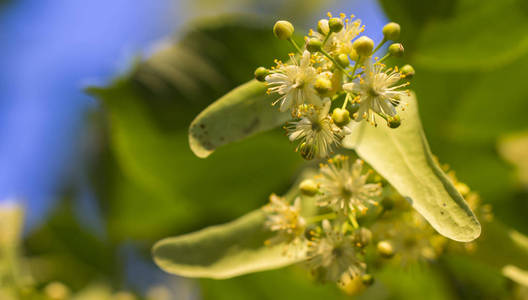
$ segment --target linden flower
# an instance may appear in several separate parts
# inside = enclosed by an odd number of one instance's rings
[[[333,123],[329,113],[331,101],[326,98],[322,107],[315,107],[312,105],[300,107],[300,112],[302,116],[300,120],[288,123],[286,128],[290,141],[300,140],[300,143],[296,150],[301,152],[304,158],[309,159],[316,157],[327,157],[333,151],[335,147],[339,145],[342,138],[348,132],[340,128]]]
[[[403,78],[397,69],[390,68],[384,71],[385,65],[378,63],[373,63],[369,61],[366,65],[365,76],[361,77],[359,82],[344,83],[343,88],[346,92],[352,93],[357,95],[356,99],[359,103],[359,109],[356,114],[356,121],[362,120],[363,118],[375,125],[375,113],[384,116],[394,117],[396,114],[395,106],[399,105],[403,96],[408,95],[408,91],[397,90],[408,85],[408,82],[399,85],[395,85],[399,80]]]
[[[301,208],[300,198],[296,198],[292,206],[285,199],[274,194],[270,195],[270,204],[263,209],[269,214],[264,225],[272,231],[280,233],[275,238],[269,241],[269,243],[275,243],[285,241],[291,241],[300,236],[304,231],[306,223],[304,219],[300,214]]]
[[[361,19],[353,20],[354,16],[349,19],[343,14],[341,14],[340,17],[343,21],[344,26],[340,31],[336,33],[332,33],[327,42],[323,47],[325,51],[334,53],[339,54],[345,54],[350,55],[353,53],[352,40],[358,36],[364,30],[364,26],[361,26]],[[318,32],[312,30],[310,33],[312,36],[317,38],[321,40],[325,40],[325,35]],[[325,23],[321,24],[326,28],[323,29],[327,32],[329,31],[328,24],[326,21]],[[328,17],[332,17],[330,13]]]
[[[311,66],[311,55],[308,51],[304,51],[299,64],[295,59],[293,54],[289,56],[294,64],[288,65],[284,65],[279,62],[277,67],[270,72],[272,73],[264,78],[270,87],[267,93],[277,93],[281,95],[273,104],[280,102],[280,111],[283,112],[288,110],[292,110],[292,115],[296,114],[300,105],[307,103],[316,105],[320,105],[321,101],[313,85],[317,75],[316,69]]]
[[[339,155],[329,160],[329,163],[320,167],[321,177],[319,180],[320,189],[323,194],[318,201],[318,205],[323,206],[329,206],[342,215],[347,215],[351,212],[355,215],[358,213],[364,214],[367,210],[367,204],[378,205],[374,198],[381,195],[382,190],[380,184],[366,184],[369,172],[362,174],[363,165],[363,161],[358,159],[352,164],[347,157]]]
[[[312,240],[308,244],[308,249],[307,253],[308,259],[308,263],[313,270],[323,272],[323,279],[330,281],[341,281],[345,275],[352,278],[360,274],[365,270],[366,266],[358,257],[352,236],[343,234],[342,231],[333,228],[328,220],[323,220],[322,227],[324,236],[315,234]]]

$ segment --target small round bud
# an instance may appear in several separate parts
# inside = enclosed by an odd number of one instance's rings
[[[399,116],[400,115],[395,115],[395,116],[387,118],[387,126],[394,129],[399,127],[401,124],[401,120]]]
[[[69,299],[70,295],[70,290],[67,286],[60,282],[51,282],[44,288],[44,292],[47,297],[52,300],[64,300]]]
[[[336,32],[336,33],[342,30],[344,26],[343,21],[341,18],[331,18],[328,22],[329,27],[331,32]]]
[[[361,280],[364,285],[367,286],[371,286],[374,282],[374,277],[370,274],[365,274],[361,276]]]
[[[269,74],[269,70],[263,67],[259,67],[255,70],[254,75],[257,81],[263,82],[265,81],[265,77]]]
[[[400,57],[403,56],[404,53],[404,49],[402,44],[400,43],[392,43],[388,48],[388,52],[392,55],[396,57]]]
[[[366,36],[361,36],[360,38],[356,39],[353,43],[353,47],[357,54],[363,57],[366,57],[371,55],[374,47],[374,43],[372,39],[371,39]]]
[[[382,31],[384,36],[386,40],[390,40],[395,41],[399,39],[400,33],[400,25],[396,23],[392,22],[390,22],[384,26]]]
[[[317,30],[320,34],[325,35],[326,35],[330,32],[329,21],[326,19],[321,19],[320,21],[319,19],[317,26]]]
[[[332,115],[332,119],[335,124],[340,127],[342,127],[348,124],[350,121],[351,120],[349,111],[345,109],[337,108],[336,107],[333,111]]]
[[[356,61],[358,59],[358,55],[355,49],[353,48],[351,48],[349,54],[350,58],[352,61]]]
[[[411,65],[407,64],[408,65],[404,65],[400,70],[400,73],[406,77],[404,78],[406,78],[410,79],[414,77],[415,73],[415,71],[413,67]]]
[[[347,55],[342,53],[343,54],[340,54],[336,57],[336,61],[343,67],[345,68],[349,66],[350,62],[350,61]]]
[[[276,37],[282,40],[286,40],[292,37],[294,30],[294,26],[289,22],[287,21],[281,20],[276,22],[273,28],[273,32]]]
[[[317,194],[319,189],[317,183],[315,182],[311,179],[305,179],[300,183],[299,188],[302,194],[306,196],[313,196]]]
[[[316,38],[311,38],[307,40],[306,48],[307,50],[312,53],[320,51],[322,46],[322,41]]]
[[[314,83],[314,88],[319,94],[319,95],[323,96],[329,93],[332,89],[332,83],[330,79],[328,77],[324,76],[318,76]]]
[[[315,149],[313,145],[308,144],[305,142],[303,142],[299,147],[299,151],[302,157],[306,160],[312,160],[315,156]]]
[[[379,241],[377,245],[377,250],[380,255],[385,258],[391,258],[395,255],[394,250],[392,244],[388,241]]]

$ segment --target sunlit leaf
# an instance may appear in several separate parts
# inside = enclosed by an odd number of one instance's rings
[[[253,80],[236,88],[212,104],[196,117],[192,123],[189,130],[189,143],[191,148],[196,155],[200,157],[206,157],[214,151],[218,147],[231,142],[239,140],[256,133],[274,128],[287,121],[291,116],[287,113],[279,113],[277,109],[271,106],[272,101],[272,97],[266,94],[265,84]]]
[[[153,254],[155,262],[165,271],[182,276],[193,277],[206,277],[219,279],[232,277],[248,273],[278,268],[297,262],[305,258],[301,256],[290,256],[284,255],[285,245],[281,244],[270,246],[265,246],[264,242],[274,234],[264,227],[266,216],[262,210],[257,210],[232,222],[223,225],[210,227],[194,233],[162,240],[153,247]]]
[[[375,127],[365,122],[360,123],[354,130],[343,142],[344,146],[356,150],[359,156],[366,161],[392,184],[411,204],[441,234],[456,241],[471,241],[479,236],[481,229],[478,221],[462,197],[457,191],[447,176],[439,167],[435,161],[425,137],[419,117],[416,99],[414,95],[405,99],[409,105],[401,114],[402,124],[398,129],[391,129],[384,124]]]

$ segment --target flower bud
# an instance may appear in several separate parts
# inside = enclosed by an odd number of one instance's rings
[[[358,55],[355,49],[354,48],[350,48],[350,52],[348,53],[351,60],[353,61],[357,61],[358,57]]]
[[[383,241],[378,242],[377,246],[377,250],[380,255],[385,258],[391,258],[395,255],[394,250],[392,244],[388,241],[385,240]]]
[[[411,65],[407,64],[408,65],[404,65],[400,70],[400,73],[406,77],[404,78],[406,78],[410,79],[414,77],[415,73],[415,71],[413,67]]]
[[[316,38],[311,38],[307,40],[306,48],[307,50],[312,53],[320,51],[322,46],[322,41]]]
[[[326,19],[322,19],[318,21],[317,30],[320,34],[325,35],[326,35],[330,32],[329,21]]]
[[[340,54],[336,57],[336,61],[343,67],[345,68],[349,66],[350,62],[348,57],[347,55],[342,53],[343,54]]]
[[[332,119],[335,124],[340,127],[342,127],[348,124],[350,121],[351,120],[349,111],[345,109],[337,108],[336,107],[333,111],[332,115]]]
[[[395,41],[399,39],[400,33],[400,25],[394,22],[390,22],[384,26],[382,31],[385,39]]]
[[[329,27],[331,32],[336,32],[336,33],[342,30],[344,26],[343,21],[341,18],[331,18],[328,22]]]
[[[366,286],[370,286],[374,283],[374,279],[372,275],[370,274],[365,274],[361,276],[361,280],[364,285]]]
[[[44,292],[47,297],[52,300],[65,300],[70,298],[70,290],[67,286],[60,282],[51,282],[44,288]]]
[[[330,79],[328,77],[324,76],[318,76],[314,83],[314,88],[319,94],[319,95],[323,96],[329,93],[332,89],[332,83]]]
[[[403,56],[404,50],[403,45],[400,43],[393,43],[388,47],[388,51],[392,56],[399,57]]]
[[[276,37],[282,40],[286,40],[292,37],[294,30],[294,26],[289,22],[287,21],[281,20],[276,22],[273,28],[273,32]]]
[[[299,188],[302,194],[306,196],[313,196],[317,194],[319,189],[318,186],[318,184],[311,179],[305,179],[300,183]]]
[[[399,116],[400,115],[395,115],[395,116],[387,118],[387,126],[394,129],[399,127],[401,124],[401,120]]]
[[[374,43],[372,39],[371,39],[366,36],[361,36],[360,38],[356,39],[353,43],[353,47],[359,56],[366,57],[371,55],[374,47]]]
[[[255,70],[254,75],[256,79],[257,80],[261,82],[265,81],[265,77],[269,74],[269,70],[263,67],[259,67]]]

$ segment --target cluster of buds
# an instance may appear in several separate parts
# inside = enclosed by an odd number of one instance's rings
[[[376,45],[372,39],[366,36],[360,36],[364,29],[359,19],[347,18],[344,14],[334,18],[329,12],[328,19],[319,20],[316,30],[311,30],[301,48],[294,40],[294,27],[289,21],[277,21],[273,28],[273,32],[277,38],[290,42],[296,52],[289,55],[290,59],[286,63],[276,60],[276,66],[269,69],[260,66],[255,72],[255,78],[268,84],[268,93],[280,95],[272,104],[279,106],[279,110],[283,112],[290,111],[293,120],[285,126],[290,140],[298,142],[297,149],[305,159],[322,158],[327,157],[339,147],[343,138],[349,133],[354,123],[365,120],[376,127],[378,118],[384,119],[390,128],[400,127],[401,121],[397,109],[404,109],[404,97],[410,92],[404,89],[409,83],[403,80],[412,78],[414,71],[410,64],[403,67],[387,68],[384,63],[391,57],[402,57],[404,50],[402,44],[396,42],[389,45],[385,54],[380,58],[375,55],[387,42],[399,40],[400,26],[392,22],[384,26],[383,31],[384,38]]]
[[[266,209],[268,213],[267,228],[276,234],[270,241],[284,244],[291,249],[285,253],[307,257],[307,264],[315,278],[323,282],[336,282],[345,287],[353,282],[358,283],[365,287],[373,283],[372,269],[394,260],[404,264],[434,260],[448,249],[469,251],[476,246],[468,244],[467,250],[451,244],[448,239],[437,233],[420,214],[415,211],[405,199],[378,174],[360,159],[352,160],[348,156],[337,155],[320,165],[319,170],[314,176],[303,180],[298,187],[299,196],[290,202],[273,194],[270,198],[270,203]],[[466,195],[474,194],[468,187],[451,176],[458,189]],[[315,211],[307,208],[309,215],[303,215],[303,207],[315,205]],[[478,202],[472,207],[478,212]],[[298,246],[306,243],[307,249]]]

